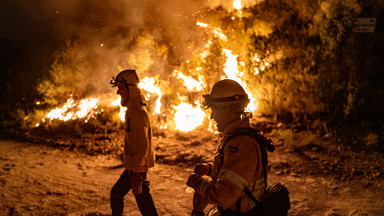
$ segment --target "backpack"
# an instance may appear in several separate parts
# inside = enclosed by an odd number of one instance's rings
[[[261,202],[257,201],[257,200],[249,190],[248,188],[244,188],[244,191],[256,205],[254,208],[247,213],[243,213],[235,212],[229,209],[225,210],[221,215],[235,215],[250,216],[254,215],[273,216],[286,216],[290,207],[289,191],[286,186],[282,183],[273,183],[267,187],[266,170],[268,162],[266,148],[272,153],[275,149],[271,140],[264,137],[260,131],[256,129],[253,123],[250,128],[241,128],[237,130],[225,140],[222,148],[222,152],[229,141],[236,136],[248,136],[256,140],[261,150],[263,171],[266,188],[265,192],[262,198]],[[239,199],[237,209],[239,209]],[[223,162],[223,158],[221,161]]]

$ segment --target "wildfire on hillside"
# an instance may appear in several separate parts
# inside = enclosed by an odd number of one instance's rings
[[[146,99],[150,102],[150,106],[154,107],[151,111],[155,121],[161,119],[165,121],[154,122],[159,129],[168,128],[186,132],[193,130],[206,122],[208,130],[212,131],[212,122],[206,121],[209,117],[209,113],[201,107],[200,97],[191,100],[190,94],[200,95],[209,91],[206,84],[207,80],[202,74],[198,74],[201,68],[197,67],[192,70],[194,70],[198,76],[191,76],[187,75],[180,70],[175,68],[168,79],[179,80],[183,87],[179,87],[180,91],[174,93],[179,99],[168,103],[172,104],[164,104],[164,93],[168,87],[161,85],[163,81],[158,77],[140,77],[139,89],[140,87],[145,94]],[[104,103],[101,98],[91,97],[76,101],[70,97],[63,106],[51,110],[36,126],[54,119],[64,121],[79,119],[84,119],[85,122],[92,118],[96,118],[98,114],[105,111],[99,107],[100,103]],[[247,109],[252,112],[257,112],[257,100],[253,95],[244,78],[243,79],[244,72],[238,69],[244,62],[238,62],[238,56],[230,49],[224,48],[222,55],[225,56],[226,60],[223,66],[225,74],[219,79],[232,79],[240,83],[246,91],[251,101]],[[227,37],[219,27],[211,27],[205,23],[197,21],[196,25],[204,29],[210,35],[219,40],[226,41]],[[113,107],[119,107],[119,118],[124,122],[126,108],[121,106],[119,97],[115,95],[113,100],[108,104]],[[238,12],[238,16],[241,17],[241,0],[234,0],[233,6]],[[205,50],[200,54],[203,58],[205,54],[210,47],[213,41],[208,40],[205,46]],[[265,62],[262,66],[254,69],[255,74],[269,65]],[[254,61],[260,61],[256,55]]]

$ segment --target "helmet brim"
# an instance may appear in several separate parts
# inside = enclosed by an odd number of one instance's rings
[[[214,98],[209,94],[204,94],[206,95],[202,95],[203,99],[202,104],[205,109],[206,109],[210,108],[214,106],[217,107],[225,105],[241,103],[247,101],[249,101],[248,95],[247,94],[237,95],[238,94],[229,97],[215,98]]]

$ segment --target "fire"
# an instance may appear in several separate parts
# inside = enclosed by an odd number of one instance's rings
[[[200,109],[200,105],[198,103],[195,108],[190,104],[184,102],[179,105],[173,107],[176,111],[176,112],[174,116],[174,120],[176,125],[176,129],[186,132],[190,131],[201,125],[205,117],[205,112]]]
[[[158,96],[156,103],[155,113],[160,114],[161,103],[162,93],[160,89],[156,84],[155,86],[155,80],[154,78],[144,77],[146,78],[142,79],[138,86],[142,89],[150,93],[155,94]],[[149,94],[147,94],[147,100],[149,99],[151,95]]]
[[[94,117],[104,110],[98,110],[99,105],[100,101],[99,99],[90,97],[90,98],[83,99],[76,103],[74,99],[68,99],[62,107],[56,108],[51,111],[40,121],[45,122],[48,120],[53,120],[55,119],[65,121],[78,119],[85,118],[85,122]],[[111,106],[120,106],[119,116],[124,122],[125,118],[125,114],[126,108],[120,105],[121,98],[119,97],[111,103]],[[34,126],[38,127],[40,124],[38,123]]]
[[[79,103],[74,103],[76,102],[72,99],[68,99],[64,105],[62,107],[51,110],[46,116],[46,118],[51,119],[57,119],[65,121],[72,119],[82,118],[86,118],[85,122],[86,121],[93,117],[93,114],[98,112],[96,110],[98,106],[97,107],[98,99],[96,98],[90,98],[86,99],[82,99]]]
[[[202,80],[204,78],[201,76],[199,76],[199,80],[197,82],[197,80],[190,77],[184,75],[176,70],[175,72],[177,76],[177,78],[182,79],[183,79],[184,83],[184,86],[186,86],[188,90],[193,91],[201,91],[205,85],[204,84]]]
[[[228,40],[227,39],[227,36],[224,34],[220,28],[214,27],[216,28],[213,28],[211,29],[213,34],[217,37],[224,41]],[[201,27],[206,28],[210,27],[209,26],[208,24],[201,22],[197,22],[196,24]]]
[[[173,109],[177,111],[174,116],[175,125],[175,129],[180,130],[186,132],[190,131],[201,125],[206,115],[204,111],[200,108],[201,106],[198,101],[194,101],[195,107],[193,105],[183,102],[176,106],[173,106]],[[205,86],[202,76],[199,76],[197,80],[191,77],[187,76],[176,70],[175,69],[173,75],[180,79],[184,80],[184,86],[190,91],[195,91],[200,92]]]
[[[119,114],[118,114],[121,120],[121,121],[125,121],[125,115],[127,108],[122,106],[121,105],[121,97],[118,97],[118,98],[110,104],[113,106],[119,106],[120,108]]]
[[[241,0],[234,0],[233,5],[235,9],[240,10],[242,9]]]
[[[252,112],[256,111],[257,106],[256,105],[256,101],[252,94],[247,87],[247,84],[240,78],[245,74],[241,73],[238,69],[238,66],[237,55],[233,55],[231,51],[227,49],[224,49],[224,54],[226,55],[227,59],[227,60],[224,66],[224,71],[226,75],[227,76],[223,78],[228,78],[236,81],[244,88],[250,99],[250,103],[246,108]]]
[[[224,71],[226,75],[226,77],[222,77],[222,79],[227,78],[232,79],[238,82],[246,91],[250,99],[250,102],[247,108],[249,111],[253,112],[257,109],[256,102],[255,98],[253,97],[251,92],[247,88],[247,84],[243,80],[241,77],[245,74],[243,72],[238,71],[238,66],[237,55],[232,54],[232,53],[233,52],[228,49],[223,49],[224,54],[227,58],[227,60],[224,66]],[[224,41],[228,40],[227,39],[226,35],[221,32],[223,31],[219,28],[213,28],[212,32],[214,36],[219,38]],[[238,10],[242,8],[241,4],[241,0],[236,0],[233,2],[233,6]],[[205,23],[199,22],[197,22],[197,25],[204,28],[209,28],[209,25]],[[256,68],[254,69],[255,73],[253,74],[258,74],[260,69]],[[207,47],[209,47],[211,42],[209,40],[206,46]],[[264,70],[265,66],[262,66],[261,70]],[[254,57],[257,58],[257,55]]]
[[[166,117],[167,110],[163,111],[161,101],[165,92],[159,84],[161,81],[158,76],[154,77],[146,77],[142,78],[138,86],[145,92],[146,99],[150,101],[151,97],[156,99],[153,115],[162,120],[167,119],[167,122],[158,126],[162,129],[174,123],[176,130],[188,132],[201,125],[206,117],[206,113],[202,110],[200,104],[196,101],[192,104],[186,102],[188,98],[181,92],[177,92],[178,98],[181,103],[165,107],[171,107],[172,111]],[[97,111],[99,100],[96,98],[88,98],[76,102],[72,99],[68,99],[62,107],[51,110],[42,121],[45,122],[45,119],[58,119],[63,121],[67,121],[71,119],[83,118],[87,121],[103,110]],[[252,92],[243,78],[244,72],[239,70],[239,64],[244,66],[245,62],[238,62],[238,55],[234,54],[231,50],[223,47],[223,53],[226,57],[226,61],[224,65],[224,70],[225,76],[221,77],[222,79],[227,78],[237,81],[246,91],[250,99],[247,109],[252,112],[257,111],[257,100],[253,97]],[[206,88],[205,78],[201,75],[193,78],[184,74],[180,71],[174,69],[172,76],[178,79],[183,79],[187,91],[199,94]],[[227,37],[219,27],[210,27],[207,23],[197,22],[196,25],[206,29],[214,37],[225,42],[228,40]],[[269,66],[269,63],[261,59],[256,53],[251,59],[252,63],[257,66],[253,70],[253,74],[257,75],[267,67]],[[110,104],[113,107],[120,106],[119,115],[120,119],[124,122],[127,108],[120,105],[121,98],[119,97]],[[209,48],[212,44],[212,40],[208,39],[204,49],[199,56],[203,59],[209,54]],[[233,6],[237,11],[237,15],[241,18],[242,0],[233,0]],[[214,132],[211,120],[208,127],[208,131]],[[197,66],[194,70],[198,72],[203,69]]]

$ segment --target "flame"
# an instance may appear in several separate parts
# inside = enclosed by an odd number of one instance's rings
[[[85,118],[85,122],[94,117],[104,110],[98,110],[98,104],[100,101],[99,99],[90,97],[90,98],[83,99],[76,103],[74,99],[68,99],[64,105],[60,107],[53,109],[43,118],[41,120],[44,124],[48,120],[53,120],[55,119],[65,121],[77,119],[81,118]],[[125,112],[127,108],[121,106],[120,104],[121,98],[119,97],[109,105],[114,106],[120,106],[119,118],[123,121],[125,121]],[[36,123],[34,127],[39,127],[41,123]]]
[[[180,105],[172,107],[176,110],[176,112],[174,116],[174,120],[176,125],[176,129],[186,132],[190,131],[201,125],[205,117],[205,113],[204,111],[200,109],[200,105],[196,102],[196,107],[194,107],[190,104],[183,102]]]
[[[237,60],[237,55],[232,54],[232,51],[224,48],[223,51],[227,58],[226,62],[224,66],[224,71],[227,77],[221,77],[222,79],[227,78],[232,79],[236,81],[244,88],[250,99],[250,103],[246,108],[252,112],[256,111],[257,107],[256,101],[251,92],[247,87],[247,85],[241,77],[245,74],[237,69],[239,64]],[[213,28],[212,32],[214,36],[224,41],[228,40],[227,39],[226,35],[223,34],[221,28]],[[261,68],[254,68],[254,75],[259,74],[259,71],[266,69],[264,68],[270,64],[266,62],[263,64],[259,64]],[[238,11],[242,8],[241,4],[241,0],[234,0],[233,5]],[[197,25],[204,28],[209,28],[208,24],[200,22],[197,22]],[[260,62],[260,57],[259,59],[256,53],[254,57],[253,61]],[[207,48],[210,46],[211,42],[209,39],[205,47]],[[206,56],[205,52],[204,55],[202,53],[202,57]],[[244,62],[239,63],[244,65]]]
[[[227,36],[223,33],[221,29],[217,27],[213,28],[210,29],[212,29],[212,33],[217,37],[224,41],[225,41],[227,40]],[[201,27],[206,28],[210,27],[209,26],[208,24],[201,22],[198,21],[196,24]]]
[[[255,98],[253,97],[251,92],[247,88],[247,84],[241,78],[244,74],[240,72],[239,73],[238,66],[237,55],[233,55],[231,51],[227,49],[223,50],[227,58],[227,60],[224,66],[224,71],[227,77],[225,77],[236,81],[244,88],[250,99],[250,103],[248,104],[247,109],[253,112],[255,111],[257,107]]]
[[[245,73],[239,71],[238,68],[238,64],[237,57],[239,56],[232,54],[232,52],[228,49],[223,49],[224,54],[227,58],[227,60],[224,66],[224,71],[226,75],[226,77],[221,77],[223,78],[227,78],[232,79],[236,81],[244,88],[250,99],[250,102],[247,108],[249,110],[253,113],[256,109],[256,101],[249,90],[247,89],[247,85],[241,78],[244,74]],[[224,41],[228,40],[227,39],[226,35],[223,34],[221,29],[219,28],[213,28],[212,33],[217,37]],[[236,9],[240,10],[242,8],[241,4],[241,0],[234,0],[233,5]],[[197,22],[197,25],[204,28],[208,28],[209,26],[208,24],[200,22]],[[259,69],[255,67],[255,74],[259,74]],[[208,41],[206,47],[209,47],[211,41]],[[262,70],[264,70],[264,67],[262,67]],[[254,57],[257,58],[257,56]]]
[[[234,0],[233,5],[235,9],[239,10],[243,9],[242,8],[241,0]]]
[[[91,110],[97,108],[97,105],[98,99],[94,98],[88,98],[90,99],[85,99],[81,100],[79,105],[78,106],[80,110],[78,110],[75,114],[76,117],[81,118],[86,117]]]
[[[118,97],[118,98],[110,104],[113,106],[119,106],[120,108],[119,114],[118,114],[121,120],[121,121],[125,121],[125,116],[127,108],[122,106],[121,105],[121,97]]]
[[[203,89],[204,85],[203,80],[202,82],[203,77],[201,76],[199,76],[199,80],[197,80],[193,78],[186,76],[176,70],[175,69],[175,73],[178,79],[183,79],[184,83],[184,86],[187,87],[188,90],[193,91],[193,90],[197,91],[201,91]]]
[[[152,76],[152,78],[148,77],[143,78],[140,83],[137,85],[142,89],[153,94],[156,94],[158,97],[156,101],[155,113],[160,114],[161,108],[161,103],[162,93],[159,87],[160,86],[155,85],[155,80]],[[151,95],[149,94],[147,94],[147,100],[149,99]]]
[[[198,21],[196,24],[201,27],[206,28],[208,27],[208,24],[204,23]]]
[[[68,99],[64,105],[62,107],[51,110],[46,116],[46,118],[51,119],[57,119],[65,121],[72,119],[82,118],[86,118],[86,121],[92,117],[93,117],[92,113],[96,113],[97,106],[98,100],[97,98],[88,98],[86,99],[82,99],[78,104],[72,99]]]

